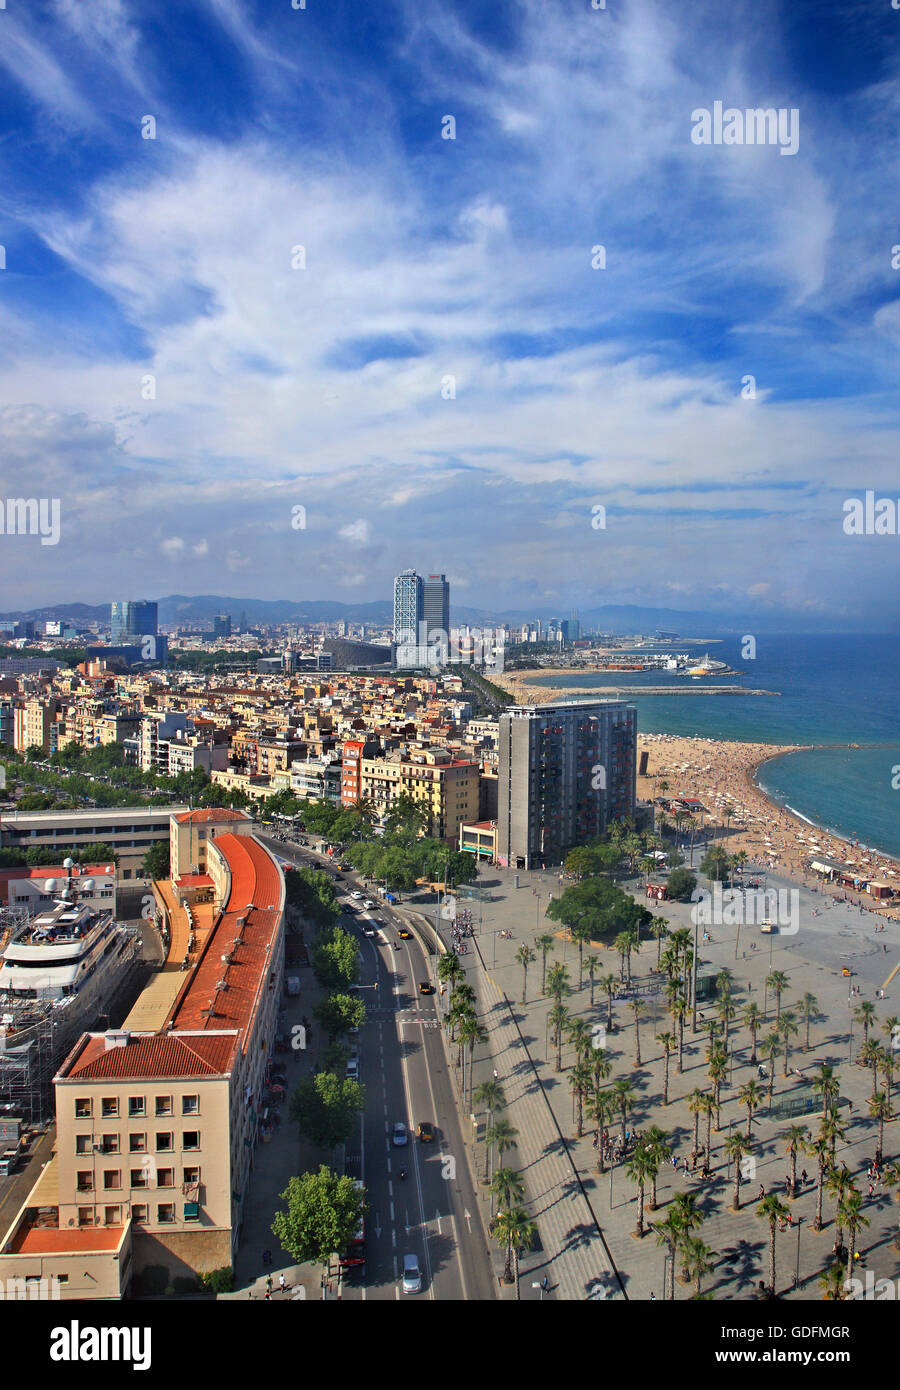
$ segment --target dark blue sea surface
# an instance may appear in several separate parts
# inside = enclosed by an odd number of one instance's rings
[[[763,789],[814,822],[900,857],[900,790],[892,790],[893,768],[900,765],[900,655],[896,639],[851,634],[815,635],[758,635],[755,660],[741,660],[742,638],[732,635],[708,645],[709,655],[744,673],[741,685],[780,692],[773,696],[736,695],[636,697],[639,730],[777,744],[835,745],[772,760],[758,778]],[[682,684],[695,690],[700,682],[667,673],[618,672],[547,678],[546,685],[583,686],[586,697],[598,685]],[[703,655],[705,650],[674,641],[667,648]],[[704,680],[733,685],[735,676],[713,677]],[[849,744],[879,746],[850,748]]]

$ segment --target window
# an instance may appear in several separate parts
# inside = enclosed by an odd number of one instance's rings
[[[200,1148],[200,1135],[198,1131],[185,1131],[183,1135],[183,1150],[196,1150]]]
[[[157,1220],[159,1224],[173,1224],[175,1221],[175,1206],[171,1202],[157,1205]]]
[[[170,1132],[163,1132],[156,1135],[156,1152],[163,1152],[171,1151],[173,1148],[173,1134]]]
[[[105,1190],[117,1190],[121,1188],[121,1170],[104,1170],[103,1178]]]
[[[139,1117],[145,1115],[145,1098],[142,1096],[133,1096],[129,1098],[129,1117]]]
[[[199,1095],[186,1095],[182,1097],[182,1115],[199,1114]]]
[[[199,1166],[186,1166],[183,1170],[183,1183],[193,1185],[199,1184],[201,1171]]]
[[[101,1103],[101,1112],[103,1117],[117,1117],[119,1113],[119,1103],[117,1097],[103,1097]]]
[[[132,1204],[132,1219],[135,1224],[145,1224],[148,1220],[149,1207],[145,1204]]]
[[[89,1154],[92,1150],[92,1136],[88,1134],[76,1136],[76,1147],[75,1152],[80,1155]]]
[[[162,1188],[175,1187],[174,1172],[174,1168],[159,1168],[157,1171],[157,1185]]]
[[[132,1169],[130,1173],[130,1184],[132,1188],[144,1188],[149,1186],[149,1168]]]
[[[88,1098],[80,1098],[75,1100],[75,1114],[76,1118],[90,1118],[92,1114],[92,1101]]]
[[[129,1151],[132,1153],[141,1153],[146,1151],[147,1145],[147,1136],[143,1133],[133,1133],[129,1135]]]
[[[164,1117],[172,1114],[172,1100],[171,1096],[157,1096],[155,1099],[155,1113],[157,1117]]]
[[[108,1154],[117,1154],[120,1150],[120,1138],[118,1134],[111,1133],[109,1134],[103,1134],[101,1138],[101,1152]]]
[[[90,1227],[94,1225],[94,1215],[93,1208],[89,1207],[78,1207],[78,1223],[80,1227]]]
[[[199,1205],[195,1202],[187,1202],[184,1206],[184,1222],[194,1222],[199,1221]]]
[[[94,1190],[93,1172],[89,1170],[77,1171],[77,1190],[81,1192],[89,1192]]]
[[[109,1226],[117,1226],[121,1224],[121,1206],[106,1206],[104,1210],[105,1224]]]

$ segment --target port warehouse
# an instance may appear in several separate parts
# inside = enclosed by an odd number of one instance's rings
[[[90,852],[92,846],[101,843],[108,845],[118,856],[118,874],[120,882],[141,878],[141,864],[148,849],[159,840],[170,839],[170,816],[188,811],[188,806],[159,807],[24,813],[4,813],[0,819],[0,847],[7,849],[41,848],[67,850],[72,847]]]
[[[62,1298],[121,1298],[135,1274],[150,1266],[166,1268],[170,1281],[232,1263],[238,1242],[259,1130],[264,1084],[273,1049],[284,962],[284,879],[277,861],[252,835],[253,824],[239,813],[210,811],[188,813],[180,824],[193,835],[206,820],[206,873],[213,900],[189,907],[174,894],[165,901],[171,929],[169,955],[119,1030],[80,1034],[54,1077],[57,1135],[53,1156],[0,1241],[0,1278],[58,1277]],[[189,933],[198,937],[187,971],[183,967]]]

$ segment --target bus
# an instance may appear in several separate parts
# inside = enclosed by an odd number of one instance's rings
[[[364,1217],[361,1217],[358,1230],[340,1259],[341,1268],[346,1269],[358,1267],[365,1264],[365,1248]],[[360,1179],[354,1179],[354,1185],[364,1198],[365,1195],[365,1185]]]

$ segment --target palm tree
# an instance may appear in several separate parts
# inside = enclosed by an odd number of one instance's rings
[[[588,1116],[594,1123],[596,1127],[598,1140],[597,1145],[598,1158],[597,1163],[597,1172],[601,1174],[605,1173],[604,1154],[602,1139],[602,1131],[608,1120],[612,1118],[616,1111],[616,1107],[614,1098],[609,1090],[604,1091],[596,1090],[586,1106]]]
[[[579,972],[578,989],[582,989],[583,981],[583,958],[584,946],[590,944],[592,940],[592,928],[587,922],[578,922],[569,927],[569,938],[577,944],[579,956]]]
[[[657,1179],[660,1166],[668,1161],[671,1155],[668,1133],[657,1126],[651,1126],[641,1135],[641,1146],[645,1152],[651,1155],[656,1163],[651,1175],[651,1197],[648,1206],[648,1210],[655,1211],[657,1207]]]
[[[878,1043],[875,1039],[869,1039],[863,1046],[860,1052],[858,1060],[860,1064],[872,1067],[872,1094],[876,1093],[878,1086],[878,1075],[881,1059],[880,1054],[881,1050]]]
[[[594,1034],[590,1026],[584,1019],[577,1018],[570,1020],[566,1027],[566,1034],[569,1041],[575,1048],[577,1061],[582,1061],[591,1052]]]
[[[547,973],[546,983],[547,987],[546,991],[555,1001],[558,1006],[562,998],[570,994],[571,988],[569,981],[569,973],[567,967],[561,963],[554,963]]]
[[[548,1013],[548,1022],[552,1031],[553,1043],[556,1049],[556,1059],[555,1070],[557,1074],[561,1069],[561,1056],[563,1032],[570,1017],[569,1012],[561,1003],[557,1003]]]
[[[711,1150],[711,1133],[712,1117],[716,1107],[714,1098],[707,1094],[703,1094],[702,1112],[706,1118],[706,1129],[705,1150],[704,1159],[705,1165],[709,1165]]]
[[[613,999],[619,987],[619,981],[615,974],[610,973],[603,976],[599,982],[600,988],[607,994],[607,1026],[611,1031],[613,1024],[612,1007]]]
[[[738,1095],[739,1102],[747,1108],[747,1122],[746,1141],[750,1141],[752,1134],[752,1119],[754,1110],[758,1109],[762,1102],[762,1093],[756,1081],[752,1079],[739,1088]]]
[[[869,1028],[876,1022],[877,1018],[875,1007],[870,1001],[862,1001],[859,1006],[855,1009],[853,1015],[855,1020],[863,1025],[863,1047],[867,1044]]]
[[[519,1295],[519,1257],[522,1250],[531,1246],[537,1234],[537,1228],[524,1208],[519,1207],[501,1211],[497,1216],[494,1229],[494,1238],[500,1244],[506,1247],[507,1255],[503,1278],[505,1283],[515,1282],[518,1299]],[[515,1273],[513,1273],[513,1261],[515,1265]]]
[[[503,1154],[507,1151],[516,1147],[516,1142],[518,1130],[505,1120],[499,1119],[485,1130],[485,1140],[489,1150],[496,1149],[498,1159],[502,1165]]]
[[[528,945],[522,944],[515,954],[516,961],[522,965],[523,971],[523,987],[521,1003],[526,1004],[527,974],[528,966],[535,958],[535,952]]]
[[[664,1276],[664,1298],[674,1299],[675,1256],[677,1248],[683,1233],[678,1214],[671,1209],[665,1219],[654,1223],[651,1228],[656,1236],[657,1244],[666,1248],[671,1265],[671,1269]]]
[[[625,1130],[627,1115],[633,1106],[635,1098],[634,1092],[629,1082],[623,1078],[619,1078],[613,1083],[611,1090],[615,1104],[615,1108],[619,1113],[621,1124],[621,1137],[623,1148],[625,1143]]]
[[[730,1021],[737,1015],[737,1009],[732,1000],[730,994],[722,993],[719,997],[716,1007],[723,1026],[723,1044],[727,1050],[728,1046]]]
[[[475,1046],[486,1041],[488,1036],[485,1028],[473,1016],[460,1021],[458,1040],[461,1047],[468,1049],[469,1071],[469,1108],[471,1113],[472,1105],[472,1092],[474,1072],[473,1063]],[[463,1077],[463,1088],[465,1085],[465,1077]]]
[[[847,1269],[845,1265],[835,1262],[824,1269],[818,1276],[818,1282],[824,1293],[824,1300],[829,1301],[844,1301],[846,1292],[845,1285],[846,1281]]]
[[[773,971],[767,976],[765,981],[766,987],[775,994],[776,1002],[776,1026],[780,1018],[781,1004],[782,995],[788,987],[789,983],[788,977],[783,971]]]
[[[774,1296],[776,1289],[776,1237],[777,1225],[779,1221],[786,1221],[790,1214],[788,1206],[774,1193],[769,1193],[757,1204],[756,1213],[762,1219],[768,1221],[770,1229],[770,1259],[769,1286],[770,1292]]]
[[[695,1292],[694,1297],[699,1300],[702,1296],[701,1285],[703,1277],[715,1268],[712,1259],[716,1256],[716,1252],[707,1247],[701,1239],[695,1237],[687,1236],[682,1241],[682,1257],[685,1271],[695,1284]]]
[[[846,1169],[835,1167],[830,1168],[825,1179],[825,1189],[827,1193],[835,1202],[836,1243],[839,1247],[843,1246],[844,1213],[842,1204],[845,1198],[851,1190],[855,1190],[851,1174]]]
[[[856,1190],[849,1190],[841,1203],[842,1209],[842,1219],[848,1230],[849,1239],[848,1248],[848,1270],[852,1270],[853,1266],[857,1232],[871,1225],[869,1218],[862,1211],[862,1197]]]
[[[791,1126],[783,1133],[782,1137],[785,1141],[785,1149],[791,1159],[790,1182],[790,1198],[795,1198],[797,1194],[797,1178],[796,1167],[798,1150],[803,1147],[809,1133],[807,1128],[796,1124]]]
[[[785,1009],[780,1018],[778,1024],[778,1030],[784,1046],[783,1077],[787,1078],[791,1038],[799,1032],[799,1025],[793,1012]]]
[[[821,1136],[804,1142],[803,1147],[806,1154],[816,1160],[818,1172],[817,1205],[815,1218],[813,1224],[813,1230],[821,1231],[823,1227],[822,1212],[825,1173],[831,1165],[831,1156],[830,1147],[827,1139]]]
[[[694,1115],[694,1124],[693,1145],[691,1153],[692,1158],[698,1156],[700,1152],[699,1141],[699,1126],[700,1116],[704,1111],[705,1095],[703,1091],[696,1089],[689,1095],[687,1103],[689,1111]]]
[[[677,1026],[678,1052],[676,1070],[678,1074],[682,1074],[683,1066],[684,1019],[688,1011],[688,1003],[684,993],[676,992],[673,996],[669,1007]]]
[[[547,955],[550,950],[554,948],[555,940],[553,936],[545,933],[535,938],[535,946],[542,952],[542,994],[546,994]]]
[[[805,1031],[804,1052],[810,1052],[810,1025],[811,1019],[818,1016],[820,1011],[819,1004],[815,996],[808,992],[803,995],[798,1006],[805,1023]]]
[[[451,989],[465,973],[458,954],[451,952],[441,957],[438,963],[437,973],[440,980],[450,983]]]
[[[657,940],[657,957],[656,968],[658,972],[661,967],[661,961],[660,956],[663,940],[667,937],[669,929],[667,919],[662,916],[656,916],[651,919],[649,930],[651,935]]]
[[[615,939],[614,948],[620,956],[620,981],[630,986],[631,980],[630,963],[631,951],[640,949],[636,934],[629,929],[620,933]]]
[[[600,963],[599,957],[589,954],[585,959],[585,964],[588,974],[590,989],[590,1005],[593,1009],[595,1000],[595,976]]]
[[[600,1080],[607,1080],[611,1072],[612,1065],[602,1048],[594,1047],[589,1058],[593,1079],[594,1090],[599,1092]]]
[[[705,1217],[703,1213],[696,1208],[697,1197],[695,1193],[680,1192],[672,1199],[671,1210],[677,1221],[681,1232],[679,1246],[683,1248],[686,1238],[690,1236],[694,1229],[703,1224]],[[687,1282],[690,1277],[683,1263],[680,1277],[683,1282]]]
[[[570,1074],[569,1085],[577,1106],[577,1126],[576,1137],[580,1139],[583,1135],[583,1114],[584,1100],[590,1091],[592,1083],[592,1075],[590,1066],[586,1061],[580,1060],[575,1063]]]
[[[646,1010],[646,1006],[641,999],[635,999],[630,1002],[630,1007],[634,1017],[635,1037],[635,1066],[639,1068],[642,1065],[640,1051],[640,1042],[639,1025],[640,1017]]]
[[[819,1134],[827,1139],[829,1143],[832,1162],[834,1161],[837,1141],[845,1139],[845,1127],[840,1120],[836,1111],[832,1111],[825,1119],[820,1121]]]
[[[492,1129],[495,1110],[502,1110],[507,1105],[502,1085],[498,1081],[490,1080],[482,1083],[476,1088],[473,1094],[473,1098],[476,1104],[485,1106],[488,1112],[488,1121],[487,1130]],[[486,1145],[486,1167],[485,1178],[490,1181],[490,1147]]]
[[[900,1200],[900,1168],[896,1164],[887,1166],[884,1171],[884,1180],[885,1186],[894,1189],[894,1198],[895,1202]],[[898,1228],[896,1232],[893,1244],[896,1251],[900,1252],[900,1221],[898,1221]]]
[[[889,1118],[889,1110],[887,1097],[884,1092],[877,1092],[869,1098],[868,1105],[870,1115],[878,1121],[878,1140],[875,1157],[877,1163],[881,1164],[883,1157],[884,1121]]]
[[[840,1083],[833,1066],[820,1062],[818,1071],[811,1079],[813,1089],[822,1099],[823,1104],[822,1113],[823,1118],[827,1116],[830,1107],[839,1095]]]
[[[732,1210],[736,1212],[740,1211],[740,1188],[743,1176],[743,1170],[742,1165],[744,1157],[748,1155],[752,1146],[752,1142],[749,1136],[744,1136],[739,1132],[734,1132],[727,1137],[724,1146],[724,1150],[730,1162],[734,1163],[734,1191],[732,1203]]]
[[[708,1070],[709,1077],[713,1084],[716,1115],[716,1133],[720,1131],[720,1120],[721,1088],[728,1076],[728,1060],[727,1055],[721,1045],[716,1043],[712,1043],[707,1050]]]
[[[760,1045],[759,1050],[762,1056],[767,1060],[769,1073],[768,1084],[768,1102],[771,1107],[775,1075],[775,1060],[781,1050],[781,1039],[779,1033],[773,1032],[766,1036]]]
[[[751,1037],[751,1054],[749,1060],[750,1065],[757,1065],[757,1035],[762,1022],[762,1016],[757,1004],[751,1003],[744,1008],[741,1018],[742,1024],[749,1029]]]
[[[500,1210],[509,1209],[516,1203],[520,1203],[524,1199],[525,1187],[524,1182],[519,1173],[509,1167],[503,1167],[498,1169],[491,1184],[491,1192],[498,1197]]]
[[[645,1234],[643,1220],[644,1214],[645,1186],[658,1171],[658,1161],[653,1154],[644,1148],[639,1148],[627,1163],[626,1171],[629,1178],[638,1185],[638,1209],[635,1236],[642,1239]]]
[[[674,1035],[667,1031],[658,1034],[657,1041],[662,1045],[664,1052],[664,1087],[663,1102],[667,1106],[669,1102],[669,1084],[670,1054],[675,1046],[676,1041]]]

